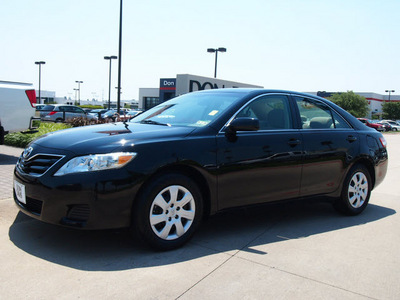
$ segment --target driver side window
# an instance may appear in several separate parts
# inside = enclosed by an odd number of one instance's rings
[[[237,114],[236,118],[244,117],[257,118],[259,121],[260,126],[260,130],[267,130],[288,129],[292,129],[292,123],[289,105],[289,100],[287,96],[283,95],[265,95],[267,96],[262,96],[252,101]]]

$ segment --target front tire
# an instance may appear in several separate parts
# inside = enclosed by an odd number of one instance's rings
[[[334,206],[337,210],[347,215],[358,215],[367,207],[369,200],[372,188],[372,184],[371,177],[367,169],[363,165],[359,164],[353,167],[349,172],[346,177],[342,190],[341,197],[335,201]]]
[[[137,202],[134,208],[132,226],[149,245],[158,250],[169,250],[177,248],[186,243],[192,236],[199,225],[203,212],[203,202],[201,193],[197,185],[189,177],[176,173],[171,174],[166,174],[158,177],[145,187],[144,191],[140,194]]]

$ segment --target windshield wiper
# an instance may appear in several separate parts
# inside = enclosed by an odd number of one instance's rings
[[[148,119],[144,120],[143,120],[139,123],[144,124],[160,125],[163,126],[171,126],[171,125],[167,123],[163,123]]]

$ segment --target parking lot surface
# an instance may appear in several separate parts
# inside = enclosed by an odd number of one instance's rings
[[[0,299],[137,299],[374,299],[399,299],[400,291],[400,215],[400,134],[386,134],[389,154],[389,168],[385,181],[372,192],[369,206],[361,215],[354,217],[341,216],[327,203],[295,203],[236,210],[216,215],[205,221],[190,243],[180,249],[168,252],[154,252],[139,241],[131,238],[128,230],[81,231],[45,224],[30,218],[19,212],[12,200],[12,169],[22,149],[0,146]]]

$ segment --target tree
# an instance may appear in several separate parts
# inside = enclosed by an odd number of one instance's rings
[[[369,111],[369,107],[368,102],[365,97],[356,94],[352,91],[348,91],[345,93],[338,93],[334,94],[330,97],[328,99],[347,111],[351,114],[356,117],[366,117]]]
[[[396,120],[400,119],[400,103],[398,102],[385,102],[382,104],[383,118],[385,119],[389,119]]]

